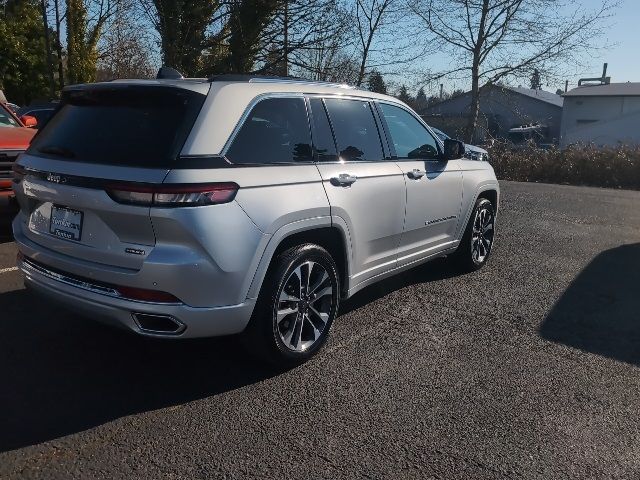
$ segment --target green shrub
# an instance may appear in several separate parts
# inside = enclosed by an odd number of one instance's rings
[[[512,150],[507,146],[499,144],[489,148],[490,161],[499,179],[532,182],[554,183],[640,190],[640,146],[623,146],[612,148],[598,148],[590,146],[572,147],[562,150],[555,148],[545,150],[532,147],[520,150]]]

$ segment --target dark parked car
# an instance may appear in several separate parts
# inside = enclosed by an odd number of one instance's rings
[[[44,126],[53,113],[58,104],[57,102],[48,102],[50,103],[36,104],[19,108],[16,113],[18,117],[25,115],[31,116],[36,118],[37,122],[37,126],[34,128],[40,128]]]

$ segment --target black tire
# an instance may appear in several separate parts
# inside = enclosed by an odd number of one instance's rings
[[[323,248],[313,244],[303,244],[284,251],[274,259],[265,278],[250,322],[241,338],[245,347],[252,354],[273,364],[284,367],[291,367],[305,362],[321,349],[326,342],[333,321],[337,315],[339,304],[340,283],[336,265],[330,254]],[[292,313],[286,314],[289,309]],[[327,293],[330,286],[331,292]]]
[[[495,236],[495,209],[490,200],[480,197],[476,202],[470,217],[461,241],[452,258],[457,267],[464,272],[470,272],[478,270],[484,266],[489,258],[493,247]]]

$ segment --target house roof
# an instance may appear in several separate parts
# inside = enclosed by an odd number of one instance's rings
[[[554,93],[542,90],[533,89],[522,87],[510,87],[506,86],[508,87],[503,87],[520,94],[548,103],[561,107],[563,106],[563,97]]]
[[[563,97],[554,93],[541,90],[536,90],[523,87],[515,87],[503,85],[488,85],[481,88],[488,88],[488,87],[506,90],[526,96],[561,108],[564,101]],[[425,111],[429,110],[436,106],[455,100],[463,96],[470,95],[470,92],[466,92],[461,95],[444,100],[434,104],[426,108]]]
[[[640,96],[640,82],[629,82],[625,83],[614,83],[599,85],[586,85],[575,88],[564,94],[565,97],[597,96]]]

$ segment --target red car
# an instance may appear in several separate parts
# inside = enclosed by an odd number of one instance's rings
[[[27,116],[17,117],[12,111],[3,104],[0,103],[0,210],[5,209],[11,204],[13,197],[13,193],[11,184],[12,174],[12,165],[18,155],[27,149],[32,138],[36,132],[34,128],[37,124],[35,117]]]

